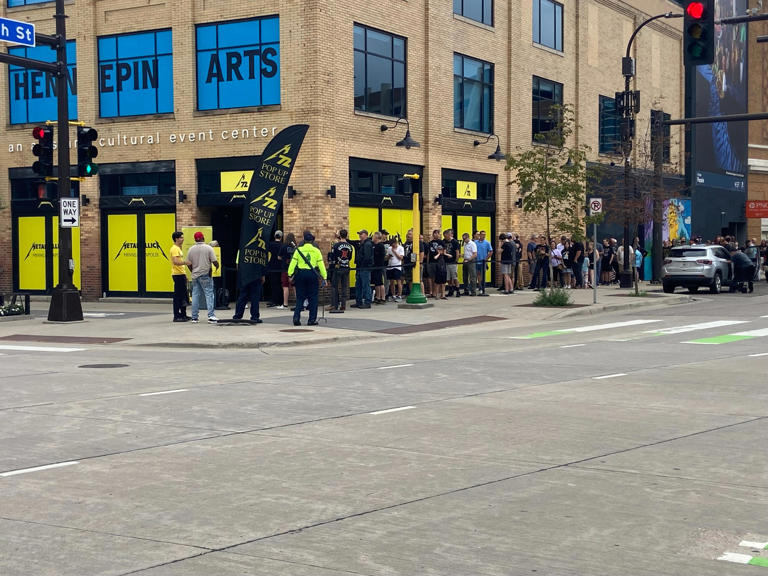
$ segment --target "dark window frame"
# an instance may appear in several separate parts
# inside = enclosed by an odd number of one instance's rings
[[[6,4],[8,8],[22,7],[26,6],[42,4],[47,3],[52,3],[56,0],[7,0]]]
[[[601,95],[599,97],[599,119],[598,152],[601,154],[614,154],[620,152],[621,140],[620,126],[621,119],[617,109],[615,99]]]
[[[563,105],[563,93],[564,85],[558,82],[537,76],[532,76],[532,141],[537,142],[536,134],[545,134],[550,130],[542,128],[557,122],[552,114],[542,114],[542,104],[548,101],[541,100],[541,86],[543,81],[552,85],[552,91],[553,97],[551,101],[553,105]],[[559,91],[559,102],[557,98]]]
[[[454,128],[464,129],[487,134],[494,134],[494,110],[495,92],[494,88],[495,78],[495,67],[492,63],[455,52],[454,57]],[[482,98],[480,112],[480,128],[467,126],[465,102],[465,88],[467,81],[481,86]],[[480,64],[483,71],[483,78],[479,81],[474,78],[468,78],[465,74],[465,66],[467,60]],[[456,57],[461,58],[461,73],[456,72]],[[489,102],[485,101],[486,88],[489,88]],[[488,70],[490,79],[486,82],[486,70]],[[460,104],[457,118],[457,100]],[[485,122],[486,111],[488,115],[486,127]],[[455,85],[458,79],[460,86]],[[457,95],[457,88],[461,92]]]
[[[353,54],[363,54],[363,70],[358,72],[357,67],[353,62],[354,76],[359,73],[363,75],[364,92],[362,96],[362,105],[358,105],[357,98],[353,88],[354,110],[364,112],[375,113],[398,118],[407,118],[407,96],[408,92],[407,75],[407,55],[408,45],[406,37],[368,26],[355,22],[353,26],[353,37],[355,28],[359,28],[363,31],[364,41],[363,50],[353,46]],[[391,109],[383,112],[380,99],[378,110],[374,109],[369,100],[369,74],[369,65],[368,60],[369,56],[390,60],[391,65],[392,89]],[[368,31],[390,36],[392,49],[390,56],[369,52],[368,47]],[[399,109],[395,102],[395,94],[397,90],[395,86],[396,64],[402,64],[402,99]],[[395,57],[395,39],[401,40],[403,44],[403,59]]]
[[[471,20],[493,27],[494,25],[494,9],[493,0],[454,0],[453,4],[454,13]],[[468,11],[467,4],[472,4],[473,6],[479,4],[479,10],[481,15],[482,15],[480,19],[467,14]]]
[[[564,51],[563,44],[564,34],[563,30],[564,14],[564,5],[553,0],[533,0],[533,16],[532,20],[533,28],[533,43],[561,52]],[[553,44],[549,44],[542,39],[542,25],[549,25],[542,18],[542,4],[551,5],[553,10],[552,32]]]

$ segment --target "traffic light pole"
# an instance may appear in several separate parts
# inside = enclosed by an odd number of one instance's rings
[[[641,29],[650,23],[658,19],[680,18],[684,15],[668,12],[651,17],[640,24],[631,35],[626,48],[626,54],[622,61],[622,72],[625,82],[624,91],[622,95],[622,109],[621,146],[624,163],[624,179],[623,183],[625,207],[629,205],[631,181],[631,155],[633,144],[632,140],[634,135],[634,118],[637,95],[630,89],[631,80],[635,73],[634,61],[631,56],[631,48],[634,40]],[[620,278],[620,287],[629,289],[633,284],[633,276],[630,264],[629,246],[633,244],[630,239],[629,214],[625,212],[623,239],[623,268]]]
[[[56,11],[54,17],[56,21],[57,80],[56,84],[58,108],[57,126],[58,130],[58,198],[68,198],[73,196],[70,173],[69,128],[66,39],[66,17],[64,9],[64,0],[56,0]],[[79,291],[73,284],[73,272],[75,264],[72,258],[72,228],[62,226],[62,222],[59,222],[59,243],[58,284],[53,288],[47,320],[59,322],[82,321],[83,317]]]

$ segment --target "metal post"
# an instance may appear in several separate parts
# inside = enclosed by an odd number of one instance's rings
[[[599,280],[597,277],[597,271],[598,269],[596,260],[598,256],[597,243],[597,224],[595,221],[593,224],[593,258],[594,262],[592,262],[593,270],[593,304],[597,304],[597,288]]]
[[[412,282],[409,294],[404,302],[409,305],[415,304],[422,305],[427,305],[427,300],[423,293],[421,285],[420,268],[421,264],[420,247],[420,230],[421,218],[419,204],[419,199],[420,195],[417,191],[412,194],[412,226],[413,252],[416,256],[412,277]],[[413,182],[408,182],[409,185]]]
[[[660,110],[656,112],[651,129],[651,140],[653,163],[653,188],[654,192],[652,200],[653,229],[652,234],[652,280],[660,283],[663,254],[662,245],[663,240],[662,233],[662,220],[663,216],[662,203],[664,195],[663,190],[663,153],[665,144],[663,120],[664,113]]]
[[[58,198],[72,197],[72,188],[70,178],[69,133],[67,66],[66,43],[66,15],[64,9],[64,0],[56,0],[56,12],[54,16],[56,21],[57,53],[57,64],[58,68],[56,85],[58,106],[57,126],[58,130]],[[59,222],[59,282],[53,290],[49,309],[48,320],[65,322],[70,321],[83,321],[83,316],[79,291],[73,284],[72,275],[75,264],[72,258],[72,229],[62,227],[62,222]]]

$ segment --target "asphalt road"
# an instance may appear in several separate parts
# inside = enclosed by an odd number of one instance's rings
[[[756,564],[768,561],[768,519],[768,473],[763,445],[768,437],[768,296],[721,295],[674,307],[574,318],[511,330],[502,322],[356,342],[268,350],[159,348],[110,345],[42,344],[0,348],[0,572],[3,576],[172,575],[523,575],[732,575],[768,573],[766,568],[717,559],[721,557]]]

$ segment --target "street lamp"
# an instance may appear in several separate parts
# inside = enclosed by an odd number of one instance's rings
[[[668,12],[651,17],[644,21],[634,30],[628,42],[625,55],[622,59],[622,71],[625,81],[624,92],[616,93],[617,107],[622,114],[621,127],[621,149],[624,162],[624,201],[625,207],[629,204],[632,141],[634,137],[635,120],[634,115],[639,112],[639,91],[630,91],[630,82],[635,74],[635,63],[630,54],[633,41],[641,29],[651,22],[659,19],[682,18],[683,14]],[[623,248],[624,253],[623,264],[623,270],[620,277],[620,287],[625,288],[632,287],[633,277],[630,267],[629,241],[629,215],[625,213]]]

